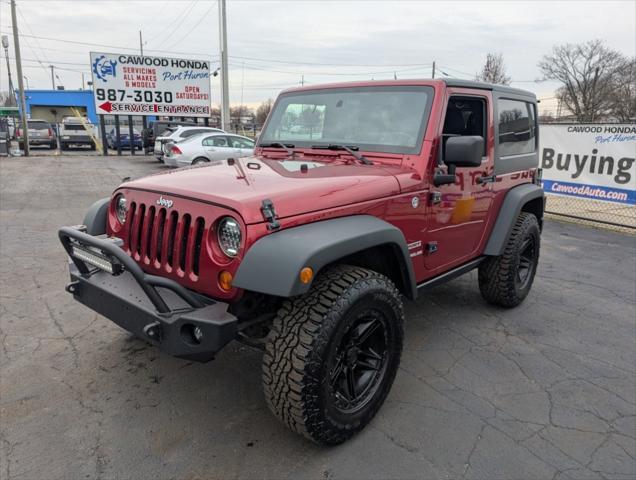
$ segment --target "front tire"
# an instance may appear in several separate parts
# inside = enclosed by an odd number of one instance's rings
[[[493,304],[509,308],[519,305],[525,298],[531,289],[536,272],[538,263],[540,246],[540,229],[536,216],[526,212],[521,212],[517,219],[502,255],[489,258],[480,264],[478,274],[479,288],[484,299]]]
[[[274,320],[267,342],[263,362],[263,384],[268,406],[275,415],[292,430],[320,444],[331,445],[342,443],[364,428],[372,419],[386,398],[396,374],[402,349],[404,312],[399,292],[391,281],[381,274],[362,268],[342,265],[331,268],[321,274],[307,294],[286,300]]]

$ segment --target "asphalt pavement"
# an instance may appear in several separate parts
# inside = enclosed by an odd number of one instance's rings
[[[532,292],[521,306],[510,311],[487,305],[479,295],[475,272],[425,293],[416,303],[408,303],[404,355],[393,389],[379,414],[363,432],[344,445],[333,448],[318,447],[285,429],[267,410],[260,385],[260,352],[233,342],[212,362],[203,365],[168,357],[72,300],[65,291],[67,259],[57,239],[58,226],[81,223],[85,209],[95,200],[109,194],[122,179],[166,169],[151,157],[105,157],[76,155],[0,158],[0,477],[4,479],[236,479],[240,478],[341,479],[636,479],[636,237],[552,221],[545,222],[539,271]]]

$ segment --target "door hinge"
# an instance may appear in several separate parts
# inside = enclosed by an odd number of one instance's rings
[[[442,195],[441,192],[437,191],[432,191],[431,193],[430,191],[429,199],[430,205],[435,205],[440,203],[442,199]]]

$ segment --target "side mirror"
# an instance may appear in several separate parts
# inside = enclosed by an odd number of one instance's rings
[[[446,143],[445,150],[445,156],[444,161],[449,167],[453,165],[456,167],[477,167],[481,165],[482,158],[483,154],[484,140],[481,136],[460,136],[449,138]]]
[[[445,147],[444,162],[448,167],[448,174],[438,173],[434,175],[433,182],[435,186],[454,183],[456,178],[455,173],[456,167],[477,167],[481,165],[483,153],[484,141],[483,137],[479,136],[457,136],[448,138]]]

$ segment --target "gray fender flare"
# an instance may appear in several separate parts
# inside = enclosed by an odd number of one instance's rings
[[[92,204],[87,211],[84,218],[83,223],[87,228],[87,233],[91,235],[100,235],[106,233],[106,226],[107,214],[110,198],[103,198]]]
[[[311,267],[315,273],[314,278],[323,267],[346,256],[380,245],[391,245],[398,253],[398,258],[401,263],[400,270],[407,297],[415,298],[417,294],[414,271],[404,236],[398,228],[376,217],[363,215],[325,220],[287,229],[272,233],[256,241],[246,253],[236,273],[233,286],[247,290],[282,297],[288,297],[302,294],[308,291],[312,285],[300,283],[299,271],[306,266]]]
[[[493,256],[498,256],[502,254],[517,218],[523,207],[527,203],[538,198],[544,198],[544,191],[540,186],[528,183],[517,186],[508,191],[505,197],[495,223],[484,251],[484,255]],[[539,222],[542,222],[543,212],[543,205],[540,214]]]

